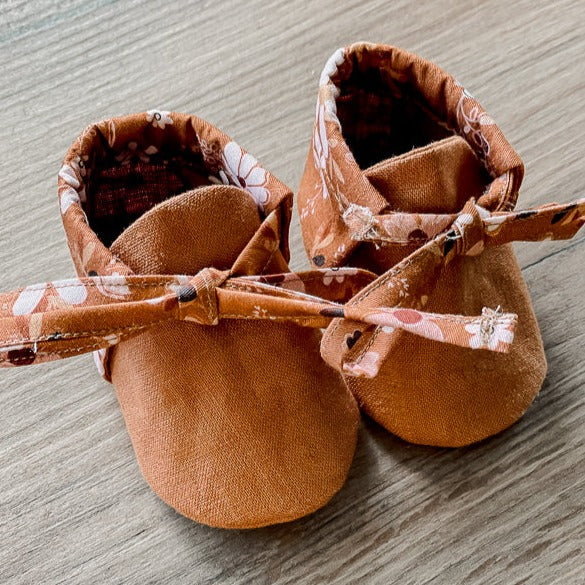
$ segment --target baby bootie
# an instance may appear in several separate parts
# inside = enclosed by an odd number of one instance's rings
[[[479,441],[508,427],[522,416],[541,387],[547,369],[543,346],[528,292],[510,244],[516,240],[571,239],[585,221],[585,200],[563,205],[554,204],[524,211],[513,211],[523,175],[523,162],[482,107],[459,83],[433,63],[394,47],[361,43],[337,51],[327,63],[321,77],[313,139],[298,197],[304,242],[312,264],[319,267],[357,266],[381,275],[346,304],[346,309],[374,316],[377,324],[336,320],[328,327],[321,345],[324,359],[343,373],[362,410],[390,431],[411,442],[439,446],[460,446]],[[387,307],[385,323],[376,317],[379,306]]]
[[[86,129],[71,148],[59,173],[60,209],[78,278],[32,286],[0,296],[0,366],[28,365],[94,351],[102,374],[113,382],[141,470],[156,493],[180,513],[199,522],[219,527],[249,528],[293,520],[322,507],[343,485],[354,453],[360,411],[340,375],[324,364],[319,355],[320,330],[342,311],[341,304],[373,279],[370,273],[353,270],[288,274],[287,236],[292,200],[292,193],[229,137],[201,119],[183,114],[154,111],[101,122]]]

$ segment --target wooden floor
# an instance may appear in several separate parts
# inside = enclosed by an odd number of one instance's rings
[[[541,325],[550,367],[544,389],[523,420],[502,435],[470,449],[446,450],[409,446],[364,420],[356,459],[346,486],[324,510],[292,524],[247,532],[218,531],[185,520],[160,501],[141,478],[112,388],[99,379],[88,356],[57,364],[0,372],[0,584],[108,583],[155,584],[411,584],[568,585],[585,583],[585,233],[572,242],[516,246]],[[226,1],[0,0],[0,284],[3,289],[73,275],[56,202],[56,174],[68,146],[87,124],[102,118],[157,107],[199,114],[220,127],[257,156],[275,175],[297,189],[312,127],[318,75],[326,59],[337,47],[359,40],[394,43],[436,61],[465,84],[495,118],[528,165],[521,206],[585,196],[585,2],[581,0],[437,0],[429,3],[404,0]],[[292,236],[294,267],[306,265],[296,218]]]

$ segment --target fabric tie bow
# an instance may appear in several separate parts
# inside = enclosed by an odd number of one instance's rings
[[[484,246],[498,245],[516,240],[566,239],[572,237],[585,222],[585,199],[574,204],[549,206],[526,211],[490,214],[470,201],[455,219],[450,230],[436,237],[380,278],[367,271],[353,268],[319,269],[298,273],[258,274],[274,250],[265,246],[266,230],[276,233],[278,219],[271,213],[229,270],[203,269],[193,276],[179,275],[97,275],[31,286],[0,295],[0,366],[15,366],[44,362],[111,347],[123,340],[161,322],[175,320],[191,322],[199,326],[215,326],[223,319],[259,319],[275,321],[291,321],[303,326],[327,329],[322,342],[322,354],[328,363],[346,373],[361,376],[372,376],[376,373],[359,367],[366,334],[373,335],[368,343],[386,355],[391,346],[376,339],[375,331],[402,329],[426,338],[472,348],[481,347],[495,351],[507,351],[513,338],[516,315],[486,308],[481,316],[464,316],[433,314],[409,307],[400,293],[406,286],[413,290],[426,284],[458,254],[479,254]],[[476,330],[485,342],[480,345],[469,342]]]
[[[507,307],[484,308],[480,317],[431,314],[420,310],[426,303],[440,272],[458,255],[478,255],[487,247],[497,246],[516,241],[534,241],[573,238],[585,222],[585,198],[569,204],[551,204],[527,210],[491,213],[470,199],[460,213],[442,217],[451,221],[450,225],[398,264],[364,288],[345,305],[345,320],[337,319],[326,329],[321,346],[321,355],[331,366],[348,375],[369,378],[375,377],[386,357],[392,350],[392,339],[388,339],[396,329],[405,330],[426,338],[474,349],[484,349],[507,353],[513,340],[517,315],[503,312]],[[378,216],[352,209],[347,222],[353,238],[382,245],[386,242],[396,242],[396,235],[387,227],[398,224],[403,216],[413,215],[399,212]],[[422,217],[430,225],[438,216]],[[395,307],[382,313],[379,307]],[[375,360],[367,358],[375,355]]]

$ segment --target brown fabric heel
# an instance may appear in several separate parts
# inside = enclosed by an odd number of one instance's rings
[[[523,175],[523,163],[476,100],[438,66],[397,48],[363,43],[337,51],[326,64],[321,79],[314,135],[298,197],[304,241],[314,266],[355,266],[376,272],[381,277],[347,303],[347,307],[366,310],[381,306],[403,308],[387,326],[366,326],[346,321],[331,324],[323,337],[322,356],[342,373],[363,410],[392,432],[411,442],[442,446],[459,446],[479,441],[510,426],[524,413],[541,387],[546,371],[545,355],[531,301],[510,243],[515,240],[571,238],[584,223],[584,202],[512,212]],[[419,311],[452,315],[447,321],[481,313],[485,319],[467,325],[456,343]],[[503,319],[503,311],[515,317]]]

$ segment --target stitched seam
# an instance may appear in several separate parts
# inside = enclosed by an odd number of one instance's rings
[[[32,291],[47,290],[49,284],[55,289],[59,290],[59,289],[85,286],[83,287],[97,288],[98,286],[102,286],[102,282],[98,284],[94,282],[89,283],[83,282],[61,285],[54,285],[51,281],[42,285],[34,285],[14,290],[12,293],[6,293],[0,296],[6,296],[11,295],[25,291]],[[166,286],[174,283],[171,281],[165,281],[167,282],[148,283],[144,283],[108,284],[108,286],[113,288],[117,287],[142,288],[148,288]]]
[[[473,324],[483,320],[483,316],[466,317],[459,315],[449,315],[432,313],[428,313],[421,311],[421,312],[430,317],[438,320],[442,322],[464,324]],[[500,318],[493,321],[495,324],[500,325],[512,323],[517,320],[514,318]],[[411,310],[410,308],[406,307],[405,310]],[[401,326],[400,329],[404,329]]]
[[[79,353],[80,351],[88,349],[95,349],[104,347],[99,344],[92,344],[90,345],[80,346],[76,348],[66,349],[58,352],[54,351],[50,352],[40,352],[36,355],[47,356],[54,356],[58,357],[63,354]],[[13,363],[23,361],[30,361],[26,358],[16,358],[13,360],[9,360],[6,358],[0,358],[0,363],[3,362]]]
[[[109,347],[105,348],[102,344],[96,343],[88,345],[80,346],[74,348],[66,349],[56,352],[57,351],[47,352],[40,352],[40,355],[45,356],[52,356],[59,357],[64,354],[80,354],[83,350],[90,349],[109,349]],[[129,328],[125,328],[126,332],[121,334],[119,342],[120,342],[127,338],[133,330],[136,331],[149,327],[148,325],[146,326],[136,326]],[[4,357],[0,358],[0,363],[12,363],[24,361],[28,362],[28,358],[16,358],[13,360],[9,360]],[[35,342],[35,340],[31,340],[31,344]],[[124,329],[120,330],[124,332]],[[0,350],[1,351],[7,351],[5,350]]]
[[[25,290],[30,291],[47,290],[49,284],[55,289],[60,290],[60,289],[84,286],[85,287],[97,288],[99,286],[95,283],[86,283],[82,282],[63,285],[54,285],[51,281],[45,285],[35,285],[28,287],[17,289],[10,293],[0,294],[0,298],[4,296],[12,296]],[[109,284],[110,287],[122,287],[126,286],[129,288],[146,288],[165,287],[174,283],[170,280],[165,282],[147,283],[127,283],[124,285]],[[303,278],[299,277],[293,278],[287,278],[286,282],[310,282],[316,280],[320,280],[326,274],[324,270],[321,276],[314,276]],[[275,251],[271,255],[262,270],[262,273],[274,255]],[[244,275],[239,278],[244,278],[258,276],[264,276],[261,274],[256,275]],[[277,283],[262,283],[277,287]],[[350,277],[358,275],[344,275],[342,272],[341,276]],[[420,240],[423,241],[430,241],[428,240]],[[337,273],[339,271],[332,271]]]
[[[259,318],[252,315],[230,314],[224,314],[223,318],[243,319],[259,321],[276,321],[285,320],[308,321],[312,321],[317,319],[321,321],[325,321],[331,318],[326,316],[320,316],[314,315],[310,316],[288,315],[271,316],[264,318]]]
[[[288,278],[284,281],[279,282],[309,282],[321,280],[326,276],[331,276],[335,278],[335,274],[339,274],[337,270],[329,269],[334,275],[329,275],[324,271],[319,275],[313,276],[309,276],[305,278],[298,276],[292,278]],[[283,286],[278,286],[279,283],[264,282],[253,280],[249,280],[252,284],[257,282],[261,284],[272,286],[279,288],[286,288]],[[362,277],[365,279],[367,275],[351,274],[346,274],[342,273],[339,275],[345,278]],[[245,275],[239,278],[247,279],[256,275]],[[226,286],[231,287],[235,287],[235,285],[231,285],[227,282]],[[271,275],[267,275],[269,278]],[[257,275],[258,276],[264,276],[262,275]]]
[[[226,287],[237,291],[243,291],[266,296],[271,299],[276,298],[297,301],[301,301],[315,305],[324,305],[331,306],[332,304],[337,307],[335,308],[343,306],[341,303],[314,295],[309,293],[296,291],[293,289],[288,289],[284,287],[276,287],[267,283],[252,283],[250,284],[241,284],[237,285],[231,284],[226,285]],[[267,288],[275,288],[285,293],[289,293],[293,295],[299,295],[291,297],[285,294],[281,296],[276,295],[274,296],[265,294]]]
[[[356,365],[359,365],[374,342],[382,330],[382,326],[376,326],[376,329],[372,335],[371,339],[365,347],[360,352],[353,361]],[[483,322],[481,316],[470,320],[466,320],[462,317],[453,315],[448,318],[445,318],[439,314],[428,313],[432,316],[442,318],[443,321],[452,322],[456,322],[460,324],[475,324]],[[518,322],[514,317],[509,319],[498,319],[494,321],[494,324],[501,325],[508,325]],[[400,328],[401,331],[405,331],[411,333],[415,333],[406,329]]]
[[[359,241],[367,242],[372,241],[374,242],[379,241],[392,244],[402,245],[426,243],[426,242],[431,241],[432,237],[428,238],[397,239],[389,237],[381,236],[360,238],[356,237],[355,238],[356,234],[352,234],[352,239]]]
[[[132,332],[136,332],[150,327],[156,325],[176,320],[174,316],[169,318],[146,325],[140,326],[132,326],[121,329],[119,342],[113,346],[105,347],[101,344],[95,343],[90,345],[80,346],[75,348],[67,349],[57,352],[41,352],[41,355],[46,355],[59,357],[63,354],[80,354],[81,351],[87,349],[103,349],[110,350],[116,345],[128,338]],[[29,361],[25,358],[21,359],[17,358],[11,361],[6,358],[0,358],[0,363],[13,363],[16,361]],[[102,330],[105,331],[112,331],[112,329]],[[5,349],[0,349],[0,351],[8,351]],[[33,344],[36,340],[30,340]],[[23,341],[29,342],[28,339]],[[42,341],[39,338],[37,341]]]
[[[267,267],[269,265],[277,251],[281,250],[280,249],[280,242],[281,244],[280,238],[279,238],[277,247],[275,248],[269,256],[266,262],[259,273],[263,274]]]
[[[212,307],[212,299],[211,294],[210,284],[208,280],[206,271],[203,271],[200,273],[206,290],[207,296],[206,310],[207,312],[209,323],[213,323],[215,320]]]
[[[499,211],[501,210],[506,211],[509,205],[511,199],[513,195],[511,182],[512,178],[512,174],[511,170],[506,171],[507,177],[504,197],[502,198],[501,203],[497,205],[495,211]],[[513,207],[512,205],[512,210],[515,206],[515,202]]]
[[[63,333],[57,338],[48,335],[31,338],[22,338],[6,340],[10,342],[10,344],[44,342],[46,341],[57,342],[63,339],[74,339],[89,336],[99,336],[108,333],[115,333],[116,331],[127,332],[146,328],[164,321],[156,321],[150,324],[128,326],[123,328],[117,329],[115,327],[99,330],[71,333]],[[0,351],[5,349],[0,348]]]
[[[363,349],[358,354],[355,359],[353,363],[359,365],[367,352],[372,346],[376,340],[382,328],[380,326],[376,326],[375,330],[373,332],[369,341]],[[342,364],[345,364],[345,359]]]
[[[382,278],[381,282],[374,287],[369,291],[356,295],[354,303],[352,300],[348,301],[352,306],[357,304],[366,298],[389,280],[399,274],[411,265],[415,260],[411,259],[403,262],[403,265],[399,265],[393,268],[388,272],[387,276]],[[332,329],[328,337],[332,337],[339,329],[344,319],[339,319]],[[430,248],[426,250],[423,250],[426,256],[430,253]]]
[[[339,196],[338,189],[335,189],[332,181],[329,175],[328,169],[317,169],[317,173],[324,178],[329,193],[332,193],[338,208],[339,212],[336,217],[341,220],[342,218],[342,210],[348,209]],[[330,157],[336,164],[340,164],[335,159],[334,151],[330,149]],[[314,146],[314,134],[311,141],[311,153],[313,152]],[[345,194],[342,194],[350,204],[351,203]],[[317,122],[316,118],[314,125],[316,128]],[[343,223],[344,227],[347,227],[344,221]]]

